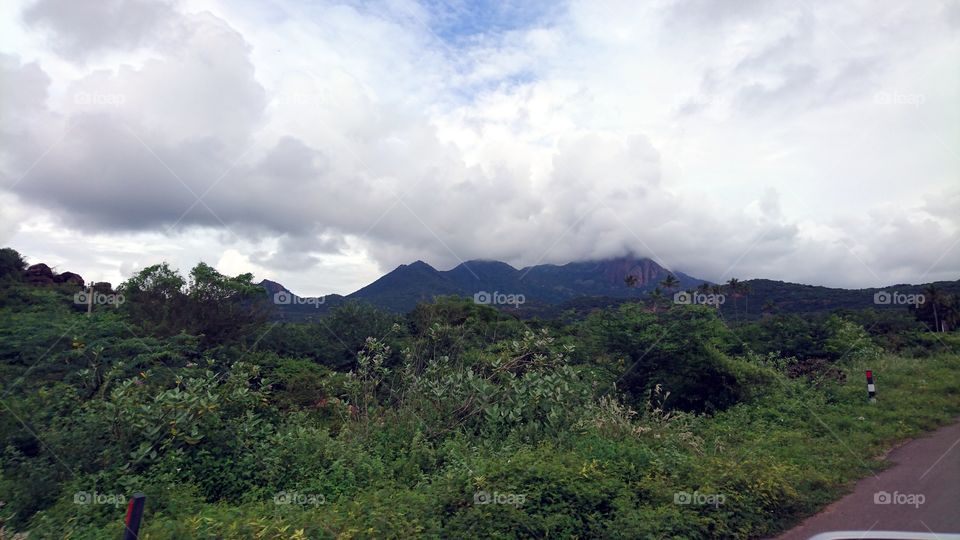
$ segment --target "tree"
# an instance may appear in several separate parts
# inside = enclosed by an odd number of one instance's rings
[[[692,306],[667,310],[659,314],[647,312],[640,305],[627,303],[614,310],[607,310],[590,315],[583,325],[583,342],[590,356],[610,355],[623,360],[622,364],[611,365],[617,388],[625,392],[635,405],[641,405],[657,385],[662,385],[670,394],[666,406],[689,411],[710,412],[723,409],[743,399],[743,390],[729,358],[721,352],[722,343],[730,338],[729,333],[712,310],[704,306]]]
[[[668,274],[666,278],[661,282],[661,286],[668,291],[671,292],[680,285],[680,281],[672,274]]]
[[[951,328],[957,327],[960,320],[960,312],[958,312],[958,300],[956,295],[949,294],[934,284],[923,287],[923,302],[910,306],[910,310],[916,318],[931,327],[933,331],[938,333],[947,332]]]
[[[651,311],[656,313],[660,304],[662,304],[665,297],[660,287],[656,287],[649,295],[651,306]]]
[[[624,279],[625,284],[628,288],[632,288],[636,286],[638,282],[638,278],[635,276],[631,274],[632,275],[627,275]]]
[[[250,272],[233,277],[225,276],[205,263],[201,262],[191,271],[188,292],[189,315],[197,332],[203,334],[215,343],[224,343],[241,337],[264,323],[267,315],[266,310],[267,296],[264,288],[252,282],[253,276]]]
[[[728,294],[730,295],[733,300],[733,309],[736,313],[737,299],[739,298],[747,293],[749,289],[747,285],[736,278],[731,278],[726,285]]]
[[[711,294],[713,294],[715,299],[717,300],[714,306],[718,313],[720,313],[720,309],[721,303],[719,299],[722,294],[723,290],[721,285],[714,284],[709,286],[709,290]]]
[[[2,248],[0,251],[0,279],[7,278],[11,278],[19,280],[22,273],[27,265],[20,253],[11,248]]]
[[[923,288],[924,301],[930,305],[932,312],[935,332],[942,332],[942,327],[938,311],[938,305],[945,301],[944,295],[933,283]]]
[[[740,294],[744,297],[745,305],[745,316],[748,312],[750,287],[744,282],[739,283]]]
[[[187,321],[186,306],[187,300],[185,290],[186,280],[166,263],[162,263],[144,268],[118,287],[117,291],[125,297],[121,308],[136,323],[141,325],[153,335],[162,336],[176,335],[182,331],[190,331],[192,325]]]
[[[225,276],[201,261],[191,272],[189,283],[166,263],[147,267],[117,288],[124,296],[123,308],[131,319],[153,335],[168,336],[184,332],[195,335],[204,335],[209,343],[225,343],[244,335],[266,320],[265,302],[267,298],[264,289],[252,282],[253,276],[248,273],[233,277]]]

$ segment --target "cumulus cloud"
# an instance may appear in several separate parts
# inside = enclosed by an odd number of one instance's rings
[[[0,229],[13,231],[11,212],[47,212],[52,220],[75,231],[121,239],[144,235],[203,238],[211,261],[283,276],[300,294],[325,294],[315,275],[335,275],[339,293],[361,287],[374,264],[384,270],[418,258],[444,268],[472,258],[503,259],[517,266],[635,254],[708,279],[763,277],[852,286],[955,277],[960,266],[956,196],[944,197],[958,173],[957,157],[944,144],[960,115],[955,97],[960,81],[941,67],[958,50],[940,6],[900,9],[862,8],[685,1],[637,7],[616,2],[512,5],[480,17],[465,5],[435,6],[410,2],[299,5],[281,2],[266,8],[208,2],[201,4],[111,0],[87,11],[53,0],[42,0],[23,7],[22,18],[71,67],[0,40],[0,72],[14,90],[0,107],[4,217]],[[360,270],[355,283],[331,270],[331,261]],[[130,269],[130,253],[103,262]],[[75,63],[97,59],[96,68]]]
[[[112,49],[130,50],[149,44],[166,31],[170,31],[169,26],[176,17],[172,4],[163,0],[106,0],[94,2],[76,2],[69,0],[38,0],[23,11],[23,20],[49,33],[52,47],[59,53],[72,59],[83,59],[96,52]]]

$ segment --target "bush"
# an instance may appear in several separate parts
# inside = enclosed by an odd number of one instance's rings
[[[672,396],[667,406],[687,411],[708,412],[724,409],[743,399],[744,393],[731,367],[730,359],[720,351],[721,344],[727,337],[727,331],[713,309],[699,306],[678,306],[661,315],[645,310],[640,304],[625,304],[616,310],[600,312],[589,317],[583,327],[583,336],[591,351],[599,355],[611,355],[621,360],[615,373],[617,386],[629,395],[633,404],[642,404],[655,386],[662,385]]]

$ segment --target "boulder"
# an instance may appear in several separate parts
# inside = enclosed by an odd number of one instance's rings
[[[113,294],[114,292],[112,288],[112,284],[108,282],[96,282],[93,286],[95,292],[103,294]]]
[[[41,263],[40,263],[29,266],[24,272],[24,280],[28,283],[36,285],[46,285],[55,283],[54,280],[54,273],[48,265]]]
[[[69,272],[63,272],[53,277],[54,282],[58,283],[69,284],[78,286],[82,286],[86,283],[81,276],[75,273]]]
[[[39,263],[30,266],[25,270],[25,274],[29,276],[43,276],[51,278],[53,277],[53,272],[51,268],[47,265],[43,263]]]

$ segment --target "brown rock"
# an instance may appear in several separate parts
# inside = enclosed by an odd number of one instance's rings
[[[51,268],[47,265],[43,263],[39,263],[30,266],[25,270],[25,274],[29,276],[45,276],[51,278],[53,277],[53,272]]]
[[[669,272],[652,260],[646,259],[639,260],[627,258],[617,259],[603,262],[601,270],[606,282],[613,284],[622,284],[627,276],[631,275],[637,278],[636,286],[643,287],[652,284],[657,283],[666,276]]]
[[[48,285],[54,283],[54,276],[53,272],[49,266],[43,263],[39,263],[29,266],[24,272],[24,280],[28,283],[35,285]]]
[[[63,272],[53,277],[54,282],[58,283],[62,283],[80,286],[84,286],[85,282],[81,276],[75,273],[69,272]]]
[[[108,282],[96,282],[93,286],[95,292],[105,294],[113,294],[112,284]]]

